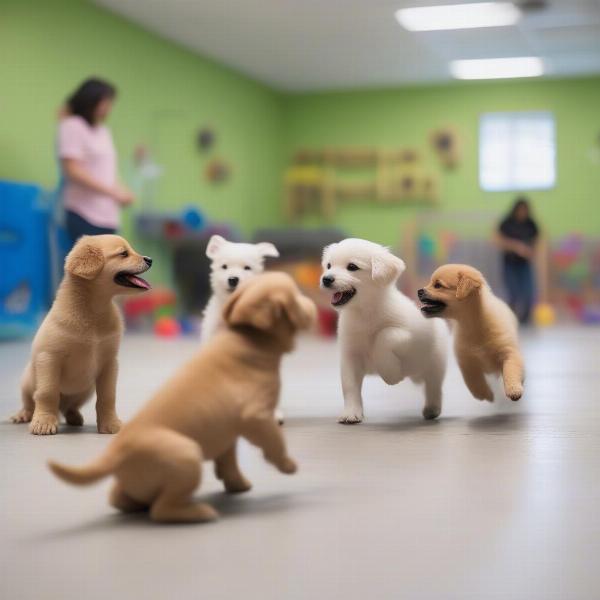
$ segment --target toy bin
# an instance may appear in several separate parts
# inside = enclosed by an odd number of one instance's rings
[[[49,209],[42,189],[34,185],[14,182],[0,181],[0,262],[2,266],[0,276],[0,340],[31,335],[35,331],[49,304],[49,279],[50,269],[48,235],[49,223]]]

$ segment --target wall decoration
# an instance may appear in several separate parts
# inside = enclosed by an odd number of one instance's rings
[[[376,148],[364,147],[354,147],[352,148],[329,148],[324,151],[323,156],[323,161],[328,165],[339,168],[347,168],[370,167],[374,166],[377,162],[378,158],[378,154]]]
[[[411,198],[415,195],[417,188],[417,184],[416,179],[412,173],[407,173],[402,175],[399,181],[399,188],[401,196]]]
[[[287,170],[284,177],[285,195],[285,214],[290,221],[310,212],[315,212],[325,219],[333,219],[338,202],[359,202],[433,204],[437,201],[438,193],[437,179],[424,165],[419,151],[414,148],[405,148],[380,150],[369,147],[340,147],[321,150],[301,149],[295,153],[293,163]]]
[[[415,164],[421,161],[420,153],[416,149],[412,148],[404,148],[399,151],[395,157],[400,163],[409,164]]]
[[[309,212],[315,212],[328,219],[333,217],[334,210],[333,199],[328,184],[328,175],[327,170],[317,164],[304,164],[300,163],[288,168],[284,175],[285,197],[285,210],[287,219],[291,221],[295,220]],[[301,157],[305,160],[308,155],[298,153]]]
[[[322,164],[324,157],[324,152],[320,150],[303,149],[298,151],[294,157],[294,163],[298,165],[305,164],[313,165],[318,164]]]
[[[197,145],[198,149],[202,152],[206,152],[213,148],[216,141],[216,137],[214,132],[211,128],[203,127],[198,132],[196,138]]]
[[[139,142],[134,149],[132,159],[132,171],[130,175],[130,184],[135,194],[140,200],[140,206],[141,210],[151,210],[155,208],[156,202],[158,179],[164,174],[164,167],[156,163],[149,147],[145,144]]]
[[[439,192],[438,182],[435,176],[431,175],[427,175],[421,180],[422,190],[422,197],[431,202],[435,202],[438,198]]]
[[[447,168],[455,168],[459,164],[461,157],[460,138],[456,129],[452,127],[445,127],[434,130],[430,135],[430,139],[432,147],[442,165]]]
[[[215,158],[209,161],[205,168],[204,174],[206,179],[211,183],[220,183],[226,181],[230,176],[230,168],[223,160]]]

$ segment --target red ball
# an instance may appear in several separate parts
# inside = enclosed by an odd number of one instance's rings
[[[154,327],[155,334],[156,334],[162,337],[174,337],[178,336],[181,332],[181,327],[178,321],[174,318],[165,316],[160,318],[155,322]]]

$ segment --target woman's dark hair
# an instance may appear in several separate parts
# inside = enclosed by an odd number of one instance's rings
[[[516,198],[512,207],[509,214],[509,218],[515,218],[518,210],[521,208],[526,208],[527,212],[528,219],[531,219],[531,210],[530,203],[527,197],[521,196]]]
[[[67,100],[67,104],[70,114],[80,116],[92,126],[95,124],[94,115],[96,108],[101,101],[108,98],[115,98],[117,91],[114,85],[97,78],[91,78],[84,81]]]

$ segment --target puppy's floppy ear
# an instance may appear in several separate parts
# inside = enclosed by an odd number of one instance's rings
[[[456,290],[456,298],[460,300],[464,299],[474,292],[480,289],[484,282],[480,275],[474,274],[466,274],[462,272],[458,272],[458,284]]]
[[[272,257],[279,257],[279,253],[275,245],[269,242],[263,242],[255,244],[259,253],[263,258]]]
[[[280,312],[280,306],[270,301],[264,301],[257,303],[252,299],[249,298],[249,294],[244,293],[243,287],[234,292],[226,304],[223,311],[223,319],[230,325],[250,325],[259,329],[266,330],[270,329],[273,325]]]
[[[229,325],[249,325],[258,329],[265,330],[270,330],[284,313],[296,329],[308,329],[316,319],[316,307],[312,301],[300,294],[294,294],[275,292],[267,298],[262,298],[259,303],[247,293],[243,293],[243,289],[235,292],[224,307],[223,317]]]
[[[89,242],[90,236],[83,236],[75,245],[71,251],[67,256],[65,262],[65,270],[72,275],[90,280],[95,278],[99,274],[103,267],[105,262],[104,256],[101,249]]]
[[[381,251],[372,256],[371,260],[372,274],[372,280],[385,284],[389,284],[395,281],[404,271],[406,266],[403,260],[397,257],[390,252],[382,249]]]
[[[315,323],[317,315],[317,310],[315,304],[308,298],[300,294],[295,294],[287,297],[283,300],[283,308],[285,313],[290,321],[296,329],[309,329]]]
[[[206,256],[211,259],[214,259],[217,254],[222,247],[227,243],[226,239],[219,235],[213,235],[210,239],[207,246],[206,251]]]

